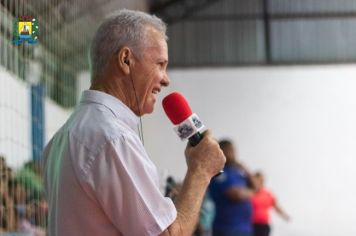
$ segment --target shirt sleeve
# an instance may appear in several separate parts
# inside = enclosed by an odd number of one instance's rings
[[[268,192],[270,198],[270,202],[271,206],[275,206],[276,204],[276,199],[273,193],[269,191]]]
[[[110,220],[118,229],[124,235],[140,235],[155,236],[161,233],[175,220],[177,213],[174,205],[171,199],[164,197],[160,191],[158,185],[158,176],[156,168],[147,155],[142,145],[138,139],[131,134],[125,135],[110,142],[105,146],[92,164],[88,181],[96,198],[103,210]]]

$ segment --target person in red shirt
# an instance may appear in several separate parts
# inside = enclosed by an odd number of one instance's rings
[[[278,215],[282,217],[285,221],[289,221],[290,219],[283,209],[279,206],[272,192],[271,192],[264,187],[264,178],[261,172],[257,172],[254,174],[256,189],[256,191],[251,200],[253,208],[253,216],[254,236],[268,236],[271,230],[270,227],[270,220],[269,209],[274,208]]]

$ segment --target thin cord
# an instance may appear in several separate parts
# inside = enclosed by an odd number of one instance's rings
[[[139,114],[140,126],[138,126],[139,136],[144,147],[144,142],[143,131],[142,124],[141,113],[139,104],[138,99],[132,77],[130,77],[134,91],[136,102],[139,112]]]

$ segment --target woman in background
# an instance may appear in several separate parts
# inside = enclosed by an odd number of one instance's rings
[[[278,204],[274,195],[270,191],[265,188],[264,183],[264,178],[261,172],[256,172],[254,175],[256,191],[252,198],[253,216],[254,236],[269,236],[271,230],[270,227],[270,220],[269,209],[274,208],[278,215],[282,217],[285,221],[289,221],[290,218],[285,212]]]

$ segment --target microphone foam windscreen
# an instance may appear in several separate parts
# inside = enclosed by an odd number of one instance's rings
[[[173,124],[176,125],[180,124],[182,122],[192,115],[192,111],[188,103],[184,97],[179,93],[177,92],[173,92],[165,97],[162,102],[163,107],[166,114]]]

